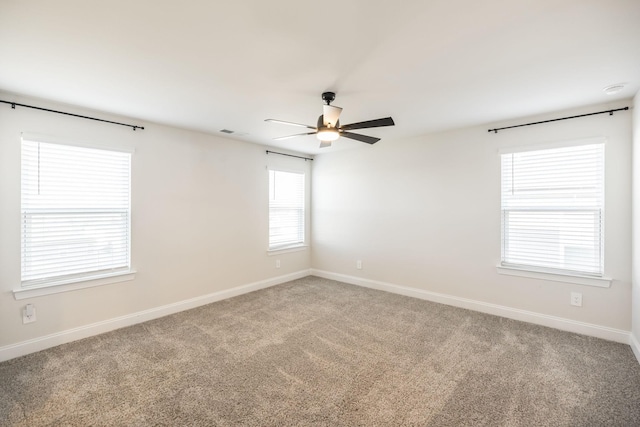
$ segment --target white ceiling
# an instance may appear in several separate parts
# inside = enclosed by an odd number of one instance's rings
[[[220,135],[221,128],[237,131],[236,138],[311,154],[321,152],[313,135],[276,142],[273,137],[299,133],[302,128],[264,122],[267,117],[313,125],[322,111],[321,93],[329,89],[338,93],[333,105],[343,107],[342,124],[392,116],[397,126],[358,131],[388,140],[632,97],[640,88],[640,0],[330,0],[318,1],[294,0],[184,0],[180,1],[134,0],[87,1],[83,0],[0,0],[0,90]],[[367,146],[343,137],[328,150]],[[603,86],[626,82],[625,90],[615,95],[604,95]]]

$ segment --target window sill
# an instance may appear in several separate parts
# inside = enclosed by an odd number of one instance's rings
[[[102,274],[64,281],[55,281],[44,284],[21,288],[13,290],[14,298],[18,300],[71,291],[110,284],[118,283],[128,281],[135,279],[136,270],[128,270],[115,273]]]
[[[499,265],[496,267],[499,274],[523,277],[538,279],[561,282],[590,286],[609,288],[613,279],[605,277],[598,277],[563,274],[530,270],[508,266]]]
[[[292,245],[294,246],[290,246],[274,249],[270,249],[267,251],[267,255],[270,256],[282,254],[286,253],[302,251],[307,249],[309,245]]]

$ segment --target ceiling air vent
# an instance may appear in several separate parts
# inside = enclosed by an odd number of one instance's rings
[[[234,131],[226,129],[223,129],[219,131],[222,133],[231,134],[235,133],[234,132]]]

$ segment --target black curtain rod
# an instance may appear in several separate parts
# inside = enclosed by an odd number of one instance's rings
[[[573,116],[554,119],[542,121],[523,124],[493,129],[489,129],[488,132],[492,132],[496,133],[501,130],[527,126],[540,124],[558,121],[571,119],[589,116],[608,113],[612,116],[614,112],[628,110],[630,107],[625,107],[623,108],[603,111],[585,114]]]
[[[144,130],[144,126],[133,125],[112,121],[91,117],[49,109],[34,106],[8,101],[0,100],[0,103],[10,104],[12,109],[15,109],[16,106],[24,107],[43,111],[76,117],[86,119],[102,122],[129,127],[131,127],[135,132],[138,128]]]
[[[309,158],[300,156],[293,155],[282,153],[266,150],[266,153],[269,154],[274,154],[291,157],[303,159],[306,161],[308,160],[313,161],[313,158]]]

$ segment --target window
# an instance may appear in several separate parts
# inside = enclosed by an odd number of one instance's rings
[[[119,152],[42,142],[23,138],[22,145],[21,213],[22,217],[21,278],[23,287],[55,285],[127,273],[130,268],[130,153]]]
[[[604,143],[592,143],[586,145],[568,146],[530,151],[501,154],[502,186],[501,190],[502,240],[502,266],[530,269],[544,272],[602,277],[603,273]]]
[[[274,250],[303,245],[305,240],[305,177],[304,173],[287,172],[275,170],[269,170],[269,249]]]

